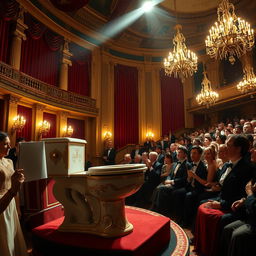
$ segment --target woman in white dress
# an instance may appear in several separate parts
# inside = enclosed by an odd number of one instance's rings
[[[10,148],[10,141],[8,135],[5,133],[0,131],[0,256],[28,256],[26,246],[20,225],[18,216],[16,208],[15,198],[24,180],[24,175],[22,174],[22,170],[18,170],[14,171],[12,161],[3,157],[7,155]]]

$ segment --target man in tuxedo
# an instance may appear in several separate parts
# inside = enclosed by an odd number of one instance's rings
[[[148,205],[151,201],[152,194],[154,189],[159,185],[162,166],[157,160],[158,155],[157,152],[153,151],[149,153],[149,160],[148,169],[145,174],[145,181],[141,188],[136,193],[134,197],[136,198],[135,201],[135,206],[143,207],[147,207]]]
[[[103,156],[103,160],[105,165],[114,165],[115,163],[116,152],[114,148],[113,149],[113,145],[112,141],[109,141],[107,145],[107,149],[104,152]]]
[[[168,216],[170,216],[171,212],[170,213],[172,202],[172,195],[175,190],[183,187],[186,186],[187,180],[187,169],[189,168],[189,164],[188,164],[186,159],[187,157],[187,149],[183,146],[179,146],[177,152],[177,154],[178,162],[174,163],[171,171],[170,174],[164,182],[164,183],[157,187],[154,193],[152,206],[152,210]]]
[[[204,192],[206,186],[204,186],[207,182],[207,170],[205,164],[201,161],[201,157],[204,150],[199,146],[193,146],[191,150],[191,158],[192,162],[191,167],[187,172],[188,176],[188,182],[187,186],[179,189],[174,192],[174,205],[176,213],[176,216],[179,216],[179,222],[185,227],[189,226],[193,220],[196,213],[197,207],[197,199],[200,194]]]

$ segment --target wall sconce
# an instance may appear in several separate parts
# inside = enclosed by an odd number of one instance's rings
[[[107,132],[104,132],[103,136],[105,141],[106,140],[113,138],[112,137],[112,133],[110,131],[106,131]]]
[[[50,127],[51,127],[50,123],[48,121],[44,120],[45,121],[41,121],[39,125],[40,125],[39,130],[39,134],[40,136],[45,135],[50,131]]]
[[[26,119],[22,116],[18,115],[13,119],[14,121],[12,128],[12,132],[20,132],[24,127],[26,123]]]
[[[71,137],[73,133],[74,130],[73,130],[72,126],[68,125],[70,126],[66,126],[63,130],[64,132],[64,136],[69,137]]]
[[[153,140],[154,136],[155,135],[151,132],[147,132],[149,133],[146,133],[146,138],[149,140]]]

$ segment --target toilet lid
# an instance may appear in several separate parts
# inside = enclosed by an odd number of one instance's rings
[[[87,175],[116,175],[132,173],[144,172],[147,168],[145,164],[123,164],[121,165],[114,165],[98,166],[89,168],[87,172]]]

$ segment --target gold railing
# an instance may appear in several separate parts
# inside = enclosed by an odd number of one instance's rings
[[[94,116],[98,115],[98,110],[96,107],[96,100],[89,97],[84,96],[71,92],[60,89],[57,87],[50,85],[32,77],[21,72],[2,62],[0,62],[0,87],[1,87],[7,90],[35,100],[59,107],[84,113]]]

